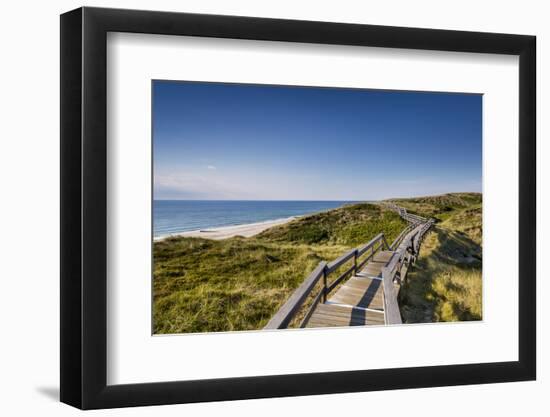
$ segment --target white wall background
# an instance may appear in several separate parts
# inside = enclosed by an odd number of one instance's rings
[[[3,415],[75,415],[78,411],[57,402],[58,391],[59,226],[59,14],[83,4],[75,1],[64,0],[55,2],[10,2],[3,5],[1,22],[0,109],[0,187],[3,201],[0,205],[1,244],[0,283],[0,390],[1,394],[0,409]],[[548,131],[548,123],[543,117],[550,91],[544,72],[548,72],[550,32],[544,1],[463,1],[454,3],[437,1],[395,1],[375,2],[283,0],[262,2],[252,0],[150,1],[143,0],[103,1],[89,0],[85,5],[302,19],[529,34],[538,36],[538,158],[539,262],[550,247],[550,222],[539,215],[550,210],[550,193],[543,189],[550,176],[550,169],[541,162],[550,160],[550,148],[542,139]],[[546,400],[550,387],[550,367],[547,355],[550,341],[550,314],[543,295],[550,291],[550,285],[543,268],[539,268],[538,303],[538,378],[536,382],[292,398],[100,411],[94,415],[180,415],[184,413],[195,416],[233,415],[246,416],[294,415],[306,412],[324,416],[344,414],[381,414],[387,412],[384,405],[391,404],[390,415],[424,416],[503,415],[544,415],[550,408]]]

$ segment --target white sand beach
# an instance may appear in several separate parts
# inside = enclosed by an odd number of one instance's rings
[[[258,234],[274,226],[281,225],[289,222],[298,218],[300,216],[294,216],[286,218],[262,222],[239,225],[214,228],[178,233],[162,236],[155,237],[154,240],[157,241],[172,237],[198,237],[216,240],[221,240],[237,236],[250,237]]]

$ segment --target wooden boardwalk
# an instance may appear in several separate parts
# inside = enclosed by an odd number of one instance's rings
[[[334,294],[325,303],[318,305],[305,327],[330,327],[347,326],[380,325],[385,324],[384,305],[384,292],[382,278],[382,268],[387,266],[394,253],[393,251],[381,251],[376,253],[363,269],[352,277],[336,290]]]
[[[401,317],[398,302],[398,295],[401,283],[406,279],[407,272],[414,263],[424,236],[434,223],[434,219],[427,219],[409,213],[403,208],[387,203],[388,208],[396,211],[409,224],[390,245],[382,232],[366,244],[349,251],[330,263],[323,261],[310,274],[266,325],[265,329],[278,329],[296,326],[297,317],[302,317],[299,327],[332,327],[401,324]],[[305,304],[309,307],[304,316],[298,313]],[[328,278],[339,274],[334,280]]]

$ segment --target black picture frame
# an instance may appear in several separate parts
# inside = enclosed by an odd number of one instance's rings
[[[532,36],[287,20],[84,7],[61,15],[61,370],[61,401],[79,408],[87,409],[291,396],[533,380],[536,376],[536,125],[536,38]],[[507,362],[264,376],[107,386],[106,300],[107,182],[106,40],[108,32],[121,32],[277,41],[517,55],[519,62],[519,361]]]

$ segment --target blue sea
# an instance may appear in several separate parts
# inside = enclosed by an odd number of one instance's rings
[[[163,236],[186,231],[203,230],[218,227],[247,224],[280,219],[319,212],[340,207],[353,201],[271,201],[207,200],[154,200],[153,205],[153,228],[155,237]]]

